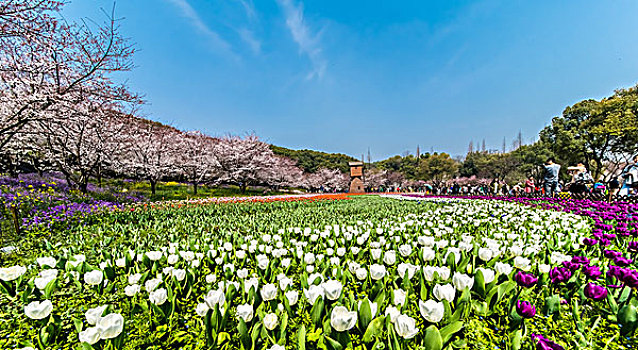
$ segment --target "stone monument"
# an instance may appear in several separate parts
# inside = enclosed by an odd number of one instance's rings
[[[365,188],[363,182],[363,162],[349,162],[350,170],[350,174],[351,178],[350,183],[349,193],[365,193]]]

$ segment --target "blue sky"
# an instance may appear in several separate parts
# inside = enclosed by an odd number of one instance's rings
[[[470,139],[476,144],[485,138],[488,148],[501,149],[504,136],[509,146],[520,129],[526,143],[567,106],[585,98],[599,98],[610,95],[615,88],[632,86],[638,82],[638,43],[634,17],[638,10],[638,0],[595,1],[591,0],[544,1],[502,0],[464,1],[442,0],[438,1],[248,0],[121,0],[116,3],[116,16],[122,18],[121,31],[136,44],[135,70],[125,76],[133,90],[144,93],[148,102],[143,111],[146,116],[186,130],[198,129],[213,135],[255,133],[267,142],[296,149],[304,148],[345,153],[358,157],[370,148],[373,160],[409,151],[414,154],[418,143],[422,150],[444,151],[457,156],[466,153]],[[110,11],[113,0],[72,0],[63,13],[69,19],[88,18],[99,21],[104,18],[100,8]]]

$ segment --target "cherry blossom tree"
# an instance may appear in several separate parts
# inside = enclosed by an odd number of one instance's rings
[[[89,25],[85,23],[68,23],[60,20],[57,12],[64,3],[56,1],[28,0],[23,1],[5,0],[0,3],[0,106],[0,152],[5,153],[5,146],[30,123],[54,120],[62,124],[69,110],[81,104],[88,104],[92,110],[94,106],[106,106],[113,110],[113,103],[141,103],[140,97],[130,92],[124,84],[117,84],[111,78],[114,72],[129,71],[132,66],[133,47],[118,32],[117,21],[112,14],[103,25]]]
[[[236,136],[228,136],[221,138],[217,144],[217,155],[221,171],[220,177],[216,181],[220,183],[229,183],[239,185],[243,193],[251,185],[265,184],[267,181],[268,172],[265,170],[274,168],[276,164],[277,158],[266,143],[260,141],[256,135],[248,135],[243,138]]]
[[[175,176],[179,174],[183,151],[180,147],[183,141],[184,134],[176,129],[162,124],[139,118],[135,118],[126,128],[127,140],[124,147],[127,151],[119,156],[118,163],[123,172],[129,176],[149,181],[152,194],[156,194],[156,187],[159,180],[168,176]]]
[[[181,160],[179,163],[185,177],[193,185],[193,193],[197,195],[198,184],[207,181],[212,181],[216,175],[220,173],[220,165],[217,155],[217,145],[219,141],[198,131],[184,133],[180,147],[182,149],[181,156]]]

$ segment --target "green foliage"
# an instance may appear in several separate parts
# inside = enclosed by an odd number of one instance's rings
[[[338,153],[328,153],[305,149],[303,150],[294,150],[272,145],[269,147],[275,154],[287,157],[296,161],[298,167],[307,172],[313,173],[322,168],[331,169],[338,169],[345,173],[349,172],[348,162],[357,161],[357,159],[347,155]]]

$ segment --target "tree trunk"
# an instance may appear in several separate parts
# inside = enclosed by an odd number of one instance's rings
[[[154,180],[149,180],[151,188],[151,192],[153,196],[154,195],[156,194],[156,186],[157,182]]]
[[[198,194],[198,184],[197,182],[193,182],[193,194],[196,195]]]
[[[86,181],[82,181],[82,182],[78,184],[79,189],[82,193],[86,194],[88,191],[88,183]]]
[[[245,193],[247,189],[247,185],[246,183],[242,183],[241,186],[241,193],[243,194]]]

